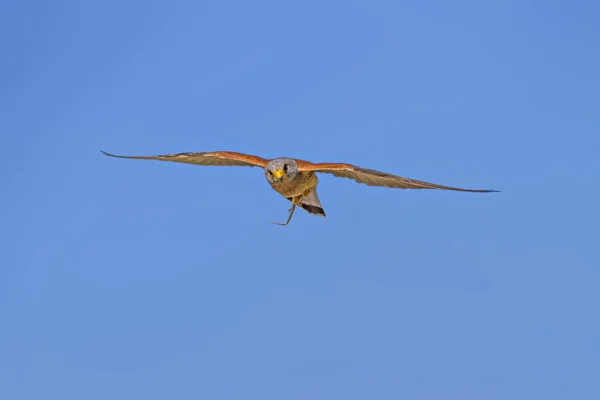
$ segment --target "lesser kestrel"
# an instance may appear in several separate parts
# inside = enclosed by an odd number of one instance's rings
[[[307,161],[285,157],[270,159],[266,159],[252,155],[228,151],[206,152],[192,152],[150,156],[123,156],[115,155],[102,151],[105,155],[118,158],[167,161],[207,166],[257,166],[263,168],[266,178],[273,189],[292,203],[287,221],[283,223],[272,222],[279,225],[286,225],[291,221],[295,208],[299,206],[311,214],[326,217],[316,191],[318,181],[316,173],[328,173],[337,177],[348,178],[367,185],[406,189],[440,189],[457,191],[486,193],[499,191],[493,190],[467,189],[436,184],[407,178],[391,174],[344,163],[312,163]]]

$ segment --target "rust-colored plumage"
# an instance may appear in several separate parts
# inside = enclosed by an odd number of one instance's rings
[[[207,166],[258,166],[263,167],[270,161],[256,156],[240,153],[227,151],[207,152],[192,152],[171,154],[148,156],[121,156],[112,154],[102,151],[105,155],[118,158],[123,158],[149,160],[155,160],[175,162]]]
[[[215,152],[193,152],[148,156],[118,156],[103,151],[105,155],[118,158],[167,161],[206,166],[239,166],[262,167],[266,177],[273,189],[292,202],[292,206],[287,222],[278,224],[287,225],[290,221],[297,205],[312,214],[326,216],[317,195],[316,188],[319,183],[315,173],[327,173],[337,177],[352,179],[357,182],[372,186],[406,189],[435,189],[483,193],[496,192],[498,190],[470,189],[441,185],[412,179],[375,170],[362,168],[351,164],[341,163],[313,163],[303,160],[284,157],[272,159],[266,159],[252,155],[227,151]]]
[[[391,174],[375,170],[363,168],[349,164],[341,163],[312,163],[305,161],[298,160],[299,167],[300,171],[310,171],[322,173],[328,173],[338,177],[354,179],[356,182],[365,184],[371,186],[378,186],[391,188],[414,189],[438,189],[469,192],[477,192],[481,193],[492,192],[497,192],[493,190],[467,189],[436,184],[412,179]]]

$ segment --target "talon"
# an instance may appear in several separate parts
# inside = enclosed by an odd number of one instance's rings
[[[271,221],[272,224],[283,226],[288,225],[291,220],[294,213],[295,209],[297,205],[300,205],[298,201],[299,199],[297,198],[292,200],[292,207],[288,210],[290,214],[289,215],[287,221],[283,223],[279,222],[273,222]]]

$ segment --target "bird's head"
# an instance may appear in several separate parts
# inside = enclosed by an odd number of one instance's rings
[[[275,183],[284,182],[292,179],[297,176],[299,172],[298,165],[294,159],[288,158],[278,158],[268,162],[265,168],[265,175],[267,179],[270,183]]]

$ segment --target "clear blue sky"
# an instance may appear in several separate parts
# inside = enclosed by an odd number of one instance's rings
[[[0,187],[0,399],[38,399],[596,399],[600,398],[600,323],[598,319],[600,268],[600,78],[600,4],[595,1],[360,1],[296,2],[266,1],[122,1],[66,2],[14,1],[0,4],[0,136],[2,183]],[[156,154],[189,151],[235,150],[268,157],[289,156],[315,161],[346,162],[442,184],[503,190],[492,195],[373,188],[329,176],[320,177],[320,195],[327,219],[299,211],[285,229],[267,222],[286,219],[289,203],[270,189],[260,169],[199,167],[180,164],[111,159],[101,155],[100,149],[120,154]]]

